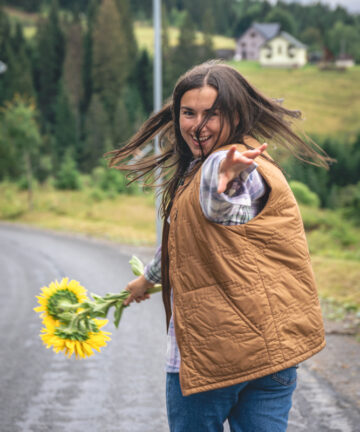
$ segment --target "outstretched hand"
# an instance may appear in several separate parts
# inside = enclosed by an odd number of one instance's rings
[[[235,144],[229,149],[225,158],[220,165],[218,183],[218,193],[223,193],[227,188],[230,182],[240,175],[240,173],[253,163],[255,158],[265,151],[267,147],[267,143],[263,143],[259,148],[252,150],[247,150],[243,152],[238,152]]]

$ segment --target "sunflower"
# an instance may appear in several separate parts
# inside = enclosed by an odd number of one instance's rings
[[[55,282],[51,282],[48,287],[46,286],[42,288],[42,294],[36,297],[40,306],[34,308],[35,311],[41,313],[41,317],[45,325],[50,324],[55,325],[59,325],[59,314],[61,312],[61,304],[66,304],[68,305],[80,303],[87,300],[86,289],[80,285],[79,281],[71,280],[70,283],[68,278],[63,278],[60,283],[56,280]]]
[[[53,350],[57,353],[62,352],[70,358],[74,354],[77,359],[89,357],[93,354],[93,349],[100,352],[101,347],[106,346],[106,342],[112,340],[109,336],[111,333],[100,330],[109,320],[92,319],[90,322],[90,329],[87,331],[82,331],[76,328],[68,327],[61,325],[57,325],[49,321],[45,325],[40,336],[44,344],[48,348],[53,347]]]

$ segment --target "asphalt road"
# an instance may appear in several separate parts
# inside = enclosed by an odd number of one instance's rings
[[[61,354],[56,354],[44,347],[38,335],[41,328],[41,321],[33,309],[41,287],[53,280],[67,276],[80,281],[90,292],[101,294],[120,291],[132,277],[128,262],[132,252],[147,261],[153,252],[149,249],[131,248],[76,236],[63,235],[7,224],[0,224],[0,350],[0,432],[34,431],[69,432],[168,432],[166,417],[164,360],[166,347],[165,320],[160,295],[155,295],[145,303],[131,305],[125,312],[118,330],[110,322],[105,329],[112,332],[112,340],[101,352],[86,360],[67,359]],[[289,422],[288,432],[360,432],[360,414],[353,402],[342,395],[328,382],[305,363],[299,369],[299,381]]]

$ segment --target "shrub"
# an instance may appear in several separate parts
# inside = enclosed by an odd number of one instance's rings
[[[319,197],[318,197],[316,193],[312,192],[309,188],[309,187],[302,183],[297,181],[291,181],[289,184],[292,190],[297,201],[302,204],[318,208],[320,203]]]
[[[114,192],[119,193],[125,193],[131,195],[137,194],[139,190],[138,183],[133,183],[127,186],[128,181],[126,178],[125,174],[118,170],[102,166],[98,166],[93,170],[92,174],[92,178],[93,186],[101,189],[101,190],[109,192],[112,197],[114,196]]]
[[[76,190],[81,189],[80,174],[76,167],[76,164],[73,158],[69,152],[67,152],[62,163],[58,172],[55,179],[55,188],[60,189]]]

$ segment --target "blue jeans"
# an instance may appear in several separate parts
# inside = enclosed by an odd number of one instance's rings
[[[288,416],[292,403],[292,394],[296,387],[297,367],[292,367],[270,375],[224,388],[193,394],[189,396],[183,396],[181,392],[178,373],[167,373],[166,389],[167,409],[170,432],[223,432],[223,423],[228,419],[231,432],[285,432],[287,428]]]

